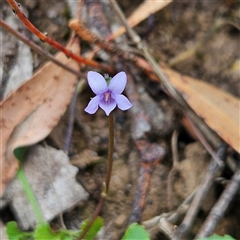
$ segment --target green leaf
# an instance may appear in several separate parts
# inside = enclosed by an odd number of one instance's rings
[[[76,239],[76,238],[69,236],[65,235],[63,236],[62,236],[61,240],[71,240]]]
[[[52,230],[49,224],[48,223],[45,223],[37,225],[34,236],[34,240],[71,240],[76,239],[79,234],[79,232],[76,232],[71,230],[63,229],[59,229],[58,231],[54,232]]]
[[[61,234],[57,233],[54,233],[51,229],[50,225],[47,223],[41,223],[43,224],[38,224],[35,230],[34,236],[34,240],[61,240]]]
[[[94,238],[97,234],[103,225],[103,218],[99,217],[97,217],[94,221],[91,227],[88,231],[84,238],[84,240],[90,240],[94,239]],[[81,232],[85,229],[89,221],[89,219],[85,220],[84,222],[81,226]]]
[[[6,228],[7,226],[7,233],[9,240],[26,240],[31,239],[32,233],[28,232],[22,232],[18,227],[16,222],[12,221],[10,222],[8,222]]]
[[[200,238],[196,240],[235,240],[235,239],[228,235],[220,236],[216,234],[214,234],[210,236],[205,238]]]
[[[22,233],[19,229],[16,222],[8,222],[7,225],[7,234],[9,238],[9,240],[17,240],[21,238],[22,237]]]
[[[128,228],[125,233],[124,238],[123,236],[122,240],[150,240],[150,238],[148,233],[145,229],[144,226],[140,225],[136,223],[132,223]]]

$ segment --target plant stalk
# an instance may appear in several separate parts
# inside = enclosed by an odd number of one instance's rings
[[[22,165],[22,163],[20,163],[20,167],[17,174],[17,178],[19,179],[22,184],[24,191],[33,210],[38,224],[41,224],[45,222],[44,218],[41,211],[40,207],[34,194],[32,189],[24,172]]]
[[[105,187],[103,190],[101,197],[97,206],[89,222],[83,231],[78,238],[78,240],[80,240],[84,238],[88,231],[91,227],[93,223],[99,214],[102,208],[105,198],[107,195],[109,188],[111,175],[112,171],[113,159],[114,141],[114,123],[113,112],[111,112],[109,116],[109,145],[108,154],[107,171],[105,179]]]
[[[109,143],[108,156],[107,171],[105,180],[106,186],[106,194],[108,193],[110,181],[112,169],[113,159],[114,140],[114,123],[113,112],[111,112],[108,119],[109,119]]]

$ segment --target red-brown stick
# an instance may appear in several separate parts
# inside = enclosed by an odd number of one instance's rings
[[[24,13],[20,10],[19,5],[14,1],[16,0],[7,0],[13,11],[19,18],[26,27],[41,40],[41,41],[46,42],[55,48],[65,53],[67,57],[69,57],[75,60],[80,63],[83,63],[90,66],[98,68],[103,69],[109,72],[113,72],[113,69],[110,67],[102,65],[92,60],[83,58],[84,57],[78,56],[74,54],[56,41],[52,39],[37,29],[27,18]]]

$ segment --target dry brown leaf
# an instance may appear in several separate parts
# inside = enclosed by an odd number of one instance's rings
[[[130,26],[133,27],[135,26],[150,16],[150,15],[155,13],[163,8],[173,1],[172,0],[158,1],[146,0],[148,1],[145,1],[141,4],[138,7],[131,15],[127,20]],[[125,27],[121,26],[117,31],[113,33],[112,37],[114,38],[118,37],[124,33],[126,32],[126,31]]]
[[[0,160],[2,177],[1,175],[0,197],[1,196],[8,182],[14,177],[18,167],[18,162],[13,153],[14,149],[22,146],[26,146],[34,144],[45,138],[57,124],[60,118],[65,111],[71,99],[75,86],[77,80],[76,76],[51,62],[48,62],[39,69],[33,76],[33,77],[0,103],[0,111],[1,115],[0,124],[1,139]],[[64,53],[58,53],[56,56],[57,59],[74,69],[78,71],[80,66],[73,60],[66,57]],[[80,50],[77,38],[72,38],[67,46],[73,53],[78,54]]]
[[[223,139],[239,153],[240,153],[240,110],[240,99],[211,84],[198,80],[194,79],[190,77],[181,75],[181,74],[166,67],[163,67],[164,72],[168,77],[173,86],[179,91],[190,106],[201,118],[203,118],[207,125],[219,135]]]

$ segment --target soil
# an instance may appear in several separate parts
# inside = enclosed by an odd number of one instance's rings
[[[240,96],[239,81],[239,40],[240,34],[238,25],[234,24],[233,19],[239,18],[240,6],[239,1],[208,1],[175,1],[154,15],[154,23],[150,25],[145,21],[135,28],[152,49],[154,57],[160,61],[168,64],[181,73],[212,83],[236,96]],[[171,147],[171,138],[174,130],[179,130],[178,153],[180,162],[173,180],[172,206],[175,210],[193,190],[197,187],[204,175],[211,158],[202,145],[194,140],[181,125],[181,112],[177,104],[162,92],[159,86],[151,82],[144,82],[138,74],[139,81],[135,82],[136,86],[145,88],[147,96],[161,109],[167,117],[169,126],[164,134],[153,133],[150,140],[165,147],[166,153],[165,158],[156,165],[151,180],[142,217],[142,221],[148,220],[165,212],[170,212],[167,187],[169,173],[173,165],[173,159]],[[108,122],[106,116],[102,110],[93,115],[89,115],[83,111],[89,100],[93,95],[87,86],[79,95],[75,113],[75,124],[69,154],[74,165],[79,167],[77,178],[90,195],[86,202],[82,202],[72,210],[63,214],[63,218],[67,228],[77,229],[81,221],[91,216],[97,204],[101,191],[106,169],[105,164],[108,152]],[[109,239],[120,239],[125,231],[132,211],[140,168],[140,157],[131,135],[131,113],[115,110],[115,144],[113,170],[110,187],[110,191],[101,214],[105,223],[105,231],[104,238]],[[48,1],[32,1],[24,0],[20,3],[28,8],[30,21],[41,30],[64,45],[71,34],[67,22],[70,16],[67,2],[54,0]],[[233,201],[226,215],[216,228],[215,232],[222,235],[228,234],[240,240],[240,206],[239,194]],[[200,212],[189,237],[190,240],[198,231],[204,220],[224,188],[220,182],[214,184]],[[47,139],[48,143],[57,148],[62,149],[65,137],[68,115],[68,111]],[[127,16],[143,1],[123,0],[120,4]],[[50,52],[55,53],[52,47],[29,34],[30,38]],[[223,178],[230,179],[233,173],[227,166],[222,175]],[[153,233],[151,239],[168,239],[160,233]],[[44,60],[40,57],[36,57],[34,66],[36,70]],[[89,45],[83,42],[81,45],[83,53],[89,50]],[[52,225],[58,228],[58,221],[54,219]],[[182,59],[177,58],[183,53],[187,53]],[[233,158],[238,158],[236,153]],[[181,223],[181,218],[177,224]]]

